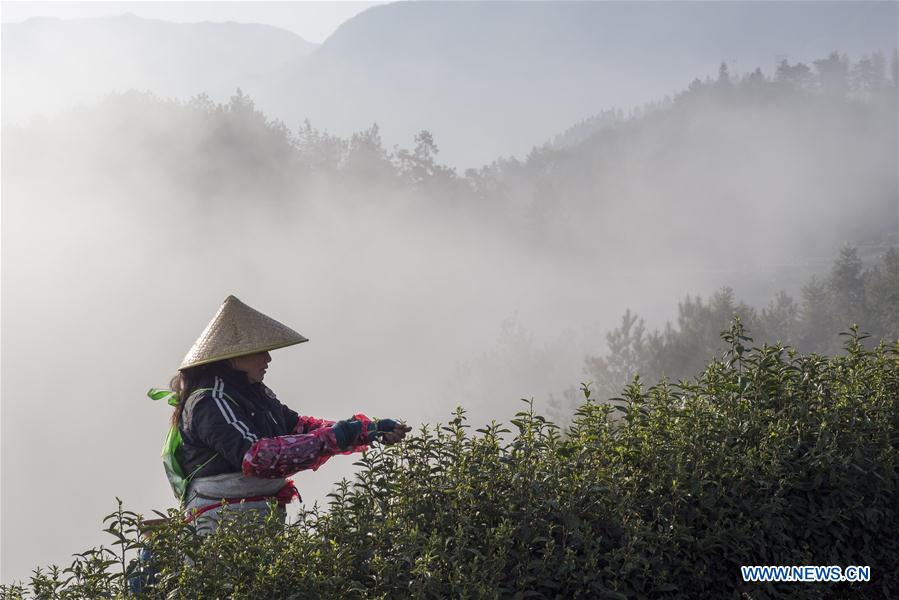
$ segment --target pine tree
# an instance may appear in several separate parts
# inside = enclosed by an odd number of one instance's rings
[[[827,59],[820,59],[813,62],[818,72],[818,80],[820,89],[825,96],[831,97],[837,99],[844,99],[848,89],[849,79],[848,75],[849,71],[848,59],[844,56],[840,56],[838,52],[832,52]]]

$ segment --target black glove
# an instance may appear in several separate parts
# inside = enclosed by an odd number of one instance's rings
[[[339,449],[343,451],[355,446],[373,442],[378,439],[379,434],[390,433],[399,425],[398,421],[391,419],[383,419],[373,422],[368,422],[368,429],[363,436],[362,427],[362,422],[354,418],[346,420],[339,421],[332,426]]]
[[[385,444],[390,445],[396,443],[404,437],[406,432],[410,430],[404,423],[391,419],[382,419],[377,422],[376,433],[379,437],[379,441]],[[399,430],[399,436],[395,434]]]
[[[377,432],[390,432],[394,430],[399,423],[398,421],[391,419],[382,419],[377,421]]]
[[[362,433],[362,422],[356,419],[350,419],[339,421],[332,426],[338,447],[342,451],[346,450],[353,446],[363,443],[359,439]]]

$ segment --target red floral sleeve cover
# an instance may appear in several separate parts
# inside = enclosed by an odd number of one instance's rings
[[[335,435],[331,427],[334,422],[304,417],[300,417],[296,430],[300,429],[303,419],[308,419],[316,424],[305,433],[296,433],[289,435],[261,439],[252,445],[243,458],[242,469],[243,475],[263,478],[283,478],[302,470],[310,469],[315,470],[336,454],[348,454],[366,449],[368,445],[365,440],[370,420],[364,415],[358,414],[353,416],[362,422],[362,437],[352,449],[342,451],[338,448]]]
[[[335,421],[320,419],[308,416],[300,416],[292,433],[306,434],[323,427],[329,427],[335,423]]]

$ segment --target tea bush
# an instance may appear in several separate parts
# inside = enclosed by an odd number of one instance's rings
[[[692,380],[645,387],[638,378],[625,388],[620,410],[592,401],[590,386],[571,426],[564,432],[528,407],[506,428],[494,423],[472,432],[461,408],[446,426],[425,426],[402,444],[365,453],[355,482],[340,482],[326,510],[304,510],[296,521],[284,526],[275,519],[233,518],[215,535],[202,539],[172,511],[166,524],[141,535],[137,515],[121,509],[106,519],[113,545],[81,554],[65,569],[36,570],[29,583],[2,587],[3,598],[92,598],[126,596],[126,580],[139,565],[128,558],[139,548],[150,547],[158,573],[145,598],[749,598],[894,598],[899,596],[899,530],[897,456],[899,433],[899,343],[866,350],[857,331],[847,333],[844,356],[803,355],[782,346],[751,347],[738,321],[724,336],[729,350]],[[870,565],[870,583],[742,583],[740,565]]]

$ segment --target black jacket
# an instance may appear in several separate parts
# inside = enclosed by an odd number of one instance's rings
[[[175,455],[186,476],[190,476],[198,466],[204,465],[194,476],[201,477],[242,471],[243,456],[258,439],[291,434],[296,426],[299,417],[297,413],[280,403],[273,392],[261,383],[250,383],[242,372],[212,375],[200,381],[200,388],[210,388],[206,391],[192,394],[186,401],[179,425],[183,443]]]

